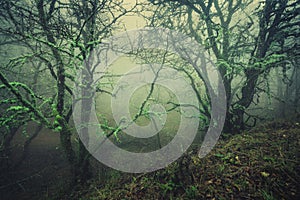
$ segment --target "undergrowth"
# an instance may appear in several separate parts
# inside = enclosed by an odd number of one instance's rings
[[[251,131],[238,135],[233,136],[225,140],[220,140],[214,149],[209,155],[202,159],[198,159],[196,150],[192,150],[187,153],[177,161],[166,168],[152,173],[135,175],[127,174],[123,174],[105,182],[105,184],[99,180],[94,180],[87,186],[82,188],[80,191],[74,192],[67,198],[96,200],[97,199],[131,199],[135,200],[146,199],[234,199],[263,199],[267,200],[280,199],[299,199],[299,174],[300,170],[299,159],[300,127],[299,123],[271,123],[262,125]]]

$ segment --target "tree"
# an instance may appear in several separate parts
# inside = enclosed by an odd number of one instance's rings
[[[70,164],[74,180],[85,181],[89,176],[89,154],[79,139],[75,146],[71,138],[72,134],[72,128],[69,123],[72,112],[72,105],[71,101],[72,93],[72,86],[76,80],[77,71],[82,69],[82,64],[92,50],[117,27],[120,18],[133,10],[135,6],[129,9],[122,8],[123,1],[95,0],[88,1],[80,0],[70,0],[66,1],[54,0],[43,0],[15,1],[2,0],[0,6],[1,13],[0,16],[1,25],[0,32],[2,36],[8,42],[1,44],[7,48],[11,46],[24,46],[24,52],[15,52],[17,58],[11,58],[1,66],[0,79],[2,83],[1,87],[3,88],[11,95],[7,103],[9,107],[6,112],[14,108],[18,110],[20,116],[29,116],[28,120],[35,121],[49,128],[59,132],[61,145]],[[13,73],[18,69],[25,70],[30,70],[35,72],[35,83],[31,81],[25,81],[23,77],[16,81],[9,71],[10,69]],[[39,68],[35,69],[32,64],[40,63]],[[0,125],[6,126],[10,126],[11,120],[9,123]],[[92,73],[91,69],[85,68],[87,72]],[[15,105],[10,104],[13,99]],[[37,84],[39,88],[33,89]],[[19,88],[23,86],[23,91]]]
[[[289,51],[297,49],[297,43],[294,44],[291,49],[283,49],[284,43],[285,43],[292,38],[299,38],[299,17],[296,15],[299,10],[299,1],[292,2],[286,1],[265,1],[259,17],[259,30],[255,45],[251,54],[251,58],[248,64],[249,67],[244,70],[246,81],[242,89],[241,97],[236,103],[240,107],[233,110],[233,115],[236,115],[237,120],[233,121],[243,127],[244,117],[244,112],[242,108],[248,108],[253,101],[257,88],[259,77],[268,73],[278,61],[282,62],[284,58],[277,60],[276,57],[282,57],[288,55]],[[275,48],[281,44],[281,51],[277,52]]]
[[[281,63],[287,60],[285,57],[289,51],[297,49],[297,42],[290,49],[286,45],[291,38],[298,38],[299,34],[299,17],[297,14],[299,11],[299,1],[277,1],[268,0],[255,4],[251,1],[244,0],[230,1],[215,0],[199,1],[190,0],[186,1],[150,0],[149,2],[156,7],[151,7],[153,15],[151,17],[145,16],[148,20],[150,25],[155,26],[164,26],[173,29],[178,29],[196,39],[199,43],[204,45],[211,54],[216,59],[216,63],[222,76],[226,91],[227,101],[227,113],[225,125],[225,132],[237,133],[246,128],[251,117],[254,125],[256,121],[256,117],[247,112],[247,108],[257,100],[262,90],[261,85],[261,78],[267,76],[273,67],[284,67]],[[277,51],[277,46],[282,43],[285,48],[283,51]]]

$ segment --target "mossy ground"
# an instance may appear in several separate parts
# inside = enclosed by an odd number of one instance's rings
[[[166,168],[152,173],[135,175],[119,173],[115,171],[111,172],[109,181],[97,180],[92,180],[89,184],[74,191],[66,196],[67,199],[134,199],[138,200],[143,199],[252,199],[299,199],[300,177],[299,153],[300,133],[300,127],[299,123],[291,122],[274,122],[265,124],[245,133],[220,139],[217,145],[209,155],[202,159],[198,159],[196,150],[192,150],[177,161]]]

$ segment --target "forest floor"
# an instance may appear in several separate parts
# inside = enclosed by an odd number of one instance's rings
[[[0,183],[0,200],[19,200],[26,199],[30,200],[41,199],[48,199],[48,197],[53,196],[61,191],[68,180],[70,176],[69,170],[69,166],[65,159],[59,146],[59,134],[44,128],[39,134],[31,143],[25,158],[22,163],[14,167],[8,172],[0,172],[2,173],[7,173],[4,175],[5,181],[2,180],[2,186]],[[22,132],[22,130],[19,130],[15,139],[14,139],[11,158],[14,164],[20,160],[21,155],[23,152],[23,144],[26,138]],[[36,126],[31,123],[27,130],[29,133],[35,130]]]
[[[197,149],[191,149],[182,157],[164,169],[155,172],[144,174],[126,174],[102,166],[94,162],[94,178],[84,185],[80,185],[71,189],[66,187],[69,177],[68,166],[58,148],[59,143],[58,138],[53,137],[52,133],[45,133],[37,138],[32,144],[28,157],[17,173],[21,173],[12,184],[8,184],[0,190],[0,199],[6,200],[23,199],[81,199],[85,200],[108,199],[131,199],[135,200],[146,199],[232,199],[264,199],[268,200],[277,199],[300,199],[300,152],[299,148],[300,140],[300,124],[295,122],[273,122],[264,124],[242,134],[231,136],[223,135],[213,150],[205,158],[199,159],[197,155]]]
[[[110,179],[104,183],[98,180],[93,181],[87,186],[73,192],[71,196],[70,195],[65,199],[132,199],[136,200],[145,199],[226,199],[264,199],[268,200],[279,199],[300,199],[300,160],[299,156],[300,132],[300,124],[293,122],[274,122],[265,124],[245,133],[221,139],[211,153],[203,159],[198,158],[195,151],[191,151],[177,161],[166,168],[152,173],[135,175],[127,175],[115,173],[111,175]]]

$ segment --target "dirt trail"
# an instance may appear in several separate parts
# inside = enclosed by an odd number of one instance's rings
[[[0,200],[29,199],[47,199],[48,196],[53,196],[53,194],[57,193],[59,188],[64,186],[63,181],[69,177],[68,165],[59,146],[59,138],[58,134],[46,129],[42,129],[38,136],[33,140],[29,147],[28,153],[25,159],[19,167],[9,174],[10,180],[4,185],[0,186]],[[12,159],[15,161],[20,158],[22,151],[22,143],[25,139],[21,131],[19,131],[13,143],[13,147]],[[35,126],[28,126],[27,132],[30,133],[30,131],[34,130]]]

